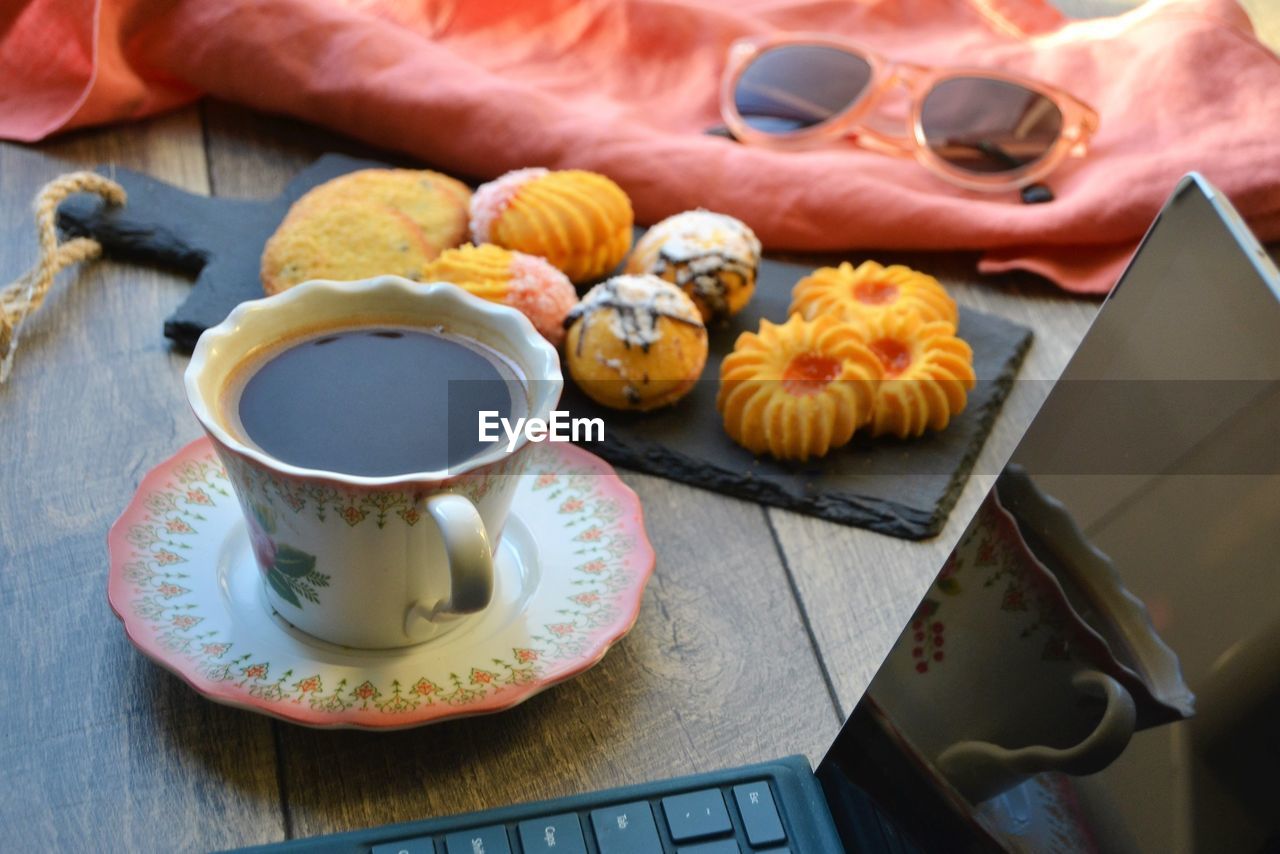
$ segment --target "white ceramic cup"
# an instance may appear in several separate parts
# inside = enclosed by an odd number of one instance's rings
[[[911,746],[974,805],[1001,793],[1040,772],[1093,773],[1113,762],[1126,747],[1135,729],[1136,707],[1132,695],[1109,673],[1097,651],[1103,642],[1072,609],[1056,578],[1032,555],[1008,512],[989,495],[867,692]]]
[[[411,472],[385,477],[368,477],[300,468],[277,460],[244,439],[220,411],[229,381],[265,348],[276,348],[318,331],[380,325],[433,327],[480,342],[511,362],[527,387],[529,417],[549,418],[563,386],[558,354],[520,312],[476,298],[450,283],[421,284],[391,275],[358,282],[310,281],[271,297],[240,304],[224,321],[201,335],[184,378],[189,402],[223,462],[243,510],[269,606],[297,628],[326,641],[360,648],[392,648],[424,641],[441,632],[460,615],[482,611],[493,597],[493,559],[528,447],[523,436],[511,451],[504,440],[446,471]]]

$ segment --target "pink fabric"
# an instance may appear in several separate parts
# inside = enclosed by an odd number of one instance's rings
[[[1265,240],[1280,237],[1280,61],[1253,37],[1247,18],[1233,0],[1156,1],[1118,18],[1069,23],[1044,0],[523,0],[97,0],[34,0],[0,17],[0,136],[32,142],[65,129],[153,113],[205,93],[313,121],[416,156],[440,169],[487,178],[524,165],[589,168],[608,174],[629,192],[643,223],[698,205],[734,215],[749,223],[770,250],[982,249],[982,270],[1033,269],[1073,291],[1104,293],[1181,173],[1196,168],[1221,187]],[[700,134],[719,122],[716,89],[728,46],[738,36],[774,30],[844,33],[891,57],[928,64],[972,64],[1018,71],[1069,89],[1098,109],[1102,122],[1090,156],[1051,178],[1058,200],[1039,206],[952,189],[910,162],[845,148],[800,153],[764,151]]]

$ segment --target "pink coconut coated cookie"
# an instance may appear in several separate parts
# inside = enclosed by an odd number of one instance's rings
[[[492,224],[506,209],[520,187],[532,180],[547,174],[550,170],[540,167],[530,167],[509,172],[492,181],[480,186],[473,195],[470,205],[470,226],[473,242],[478,245],[492,242],[490,234]]]
[[[577,294],[566,275],[542,258],[508,250],[491,244],[466,245],[445,251],[425,268],[424,281],[442,281],[459,285],[477,297],[511,306],[526,315],[538,331],[553,344],[558,345],[564,336],[564,320],[569,311],[577,302]]]
[[[541,258],[513,251],[507,303],[527,316],[538,331],[554,345],[559,345],[565,334],[564,322],[569,312],[578,302],[577,292],[565,274]]]
[[[631,248],[634,215],[629,198],[620,186],[604,175],[577,169],[553,171],[536,167],[512,171],[478,188],[471,199],[470,222],[473,240],[544,258],[578,284],[593,281],[612,272]]]

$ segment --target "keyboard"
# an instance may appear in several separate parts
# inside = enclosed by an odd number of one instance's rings
[[[796,756],[764,764],[487,811],[405,823],[309,839],[294,840],[243,850],[257,852],[372,854],[756,854],[793,854],[843,851],[818,782],[804,757]]]

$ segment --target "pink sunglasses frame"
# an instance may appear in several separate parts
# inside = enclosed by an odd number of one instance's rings
[[[815,33],[791,33],[742,39],[732,44],[720,91],[720,113],[733,136],[743,143],[776,149],[797,149],[847,138],[861,148],[896,157],[912,157],[929,172],[950,183],[966,189],[993,192],[1018,189],[1041,181],[1070,157],[1083,157],[1100,120],[1095,110],[1066,91],[1044,83],[1016,75],[981,68],[959,67],[942,69],[891,61],[852,41]],[[921,117],[925,96],[940,82],[959,77],[977,77],[1015,84],[1046,97],[1062,112],[1062,126],[1058,139],[1044,155],[1031,163],[1009,172],[980,174],[956,168],[930,149],[927,143]],[[832,48],[855,54],[870,64],[870,77],[862,94],[844,110],[812,127],[785,134],[772,134],[751,128],[736,109],[734,93],[740,78],[751,62],[770,49],[807,44]],[[909,135],[895,136],[859,124],[891,87],[905,85],[910,98]]]

